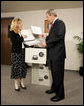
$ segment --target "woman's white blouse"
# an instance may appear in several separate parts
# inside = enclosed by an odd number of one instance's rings
[[[24,48],[24,45],[22,41],[22,48]],[[20,38],[22,36],[19,32]]]

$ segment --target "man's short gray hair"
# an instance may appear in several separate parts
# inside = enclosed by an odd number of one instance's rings
[[[57,17],[57,15],[54,10],[55,9],[50,9],[45,13],[49,15],[55,15],[53,16]]]

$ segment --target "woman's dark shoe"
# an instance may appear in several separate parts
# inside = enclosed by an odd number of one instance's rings
[[[20,86],[21,88],[26,90],[27,89],[24,85],[24,88],[20,83]]]
[[[21,90],[19,88],[14,90],[17,91],[19,92]]]

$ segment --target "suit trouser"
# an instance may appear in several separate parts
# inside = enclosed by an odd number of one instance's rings
[[[65,95],[64,90],[64,68],[65,58],[61,57],[63,58],[60,58],[56,61],[52,60],[54,59],[50,60],[51,69],[52,79],[52,84],[51,89],[55,91],[53,92],[55,92],[57,96],[62,97],[66,96]]]

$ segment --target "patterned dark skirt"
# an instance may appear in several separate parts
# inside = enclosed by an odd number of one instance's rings
[[[11,56],[12,60],[11,73],[11,79],[18,79],[25,78],[27,73],[27,67],[26,66],[24,53],[23,52],[19,54],[15,53],[12,53]]]

